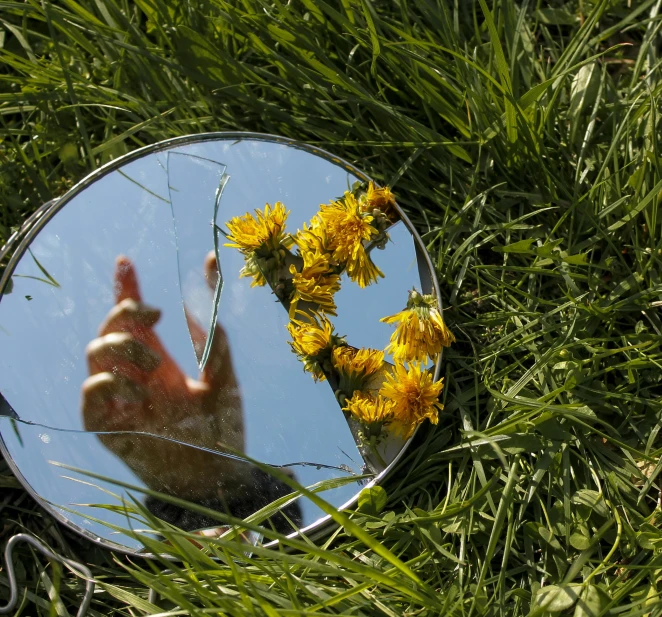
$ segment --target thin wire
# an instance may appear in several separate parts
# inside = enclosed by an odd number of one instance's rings
[[[17,603],[18,597],[18,588],[12,558],[12,553],[15,545],[21,542],[26,542],[43,554],[48,559],[71,567],[78,576],[82,576],[76,570],[82,572],[86,581],[86,591],[77,613],[77,617],[85,617],[89,608],[93,595],[95,587],[91,572],[87,567],[80,563],[63,557],[53,552],[34,537],[28,534],[22,533],[12,536],[6,546],[4,556],[10,591],[10,597],[8,603],[4,606],[0,606],[0,614],[7,614],[13,611]]]

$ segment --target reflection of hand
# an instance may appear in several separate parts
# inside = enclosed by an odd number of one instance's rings
[[[237,451],[244,451],[242,405],[225,332],[217,324],[208,361],[198,381],[188,378],[168,353],[153,329],[160,317],[160,311],[142,303],[134,265],[127,257],[119,257],[116,264],[115,281],[116,303],[100,327],[99,336],[87,346],[87,355],[90,375],[82,385],[82,410],[85,429],[89,431],[138,431],[160,435],[188,443],[218,450],[225,446]],[[103,444],[127,463],[148,487],[184,498],[193,499],[220,497],[242,483],[242,464],[165,440],[135,435],[99,435]],[[210,287],[214,288],[218,274],[214,255],[210,254],[205,262],[205,274]],[[204,345],[206,332],[187,315],[191,335],[196,346]]]

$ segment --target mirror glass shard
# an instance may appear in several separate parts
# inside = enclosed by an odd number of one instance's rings
[[[180,498],[243,518],[291,491],[285,484],[240,458],[244,455],[280,471],[305,486],[328,483],[321,495],[337,507],[350,503],[369,479],[379,477],[400,455],[408,440],[401,435],[385,440],[376,454],[368,452],[359,438],[360,427],[342,411],[331,379],[315,381],[292,351],[288,308],[280,296],[291,265],[300,270],[295,246],[280,266],[280,283],[252,286],[244,254],[231,245],[229,221],[281,201],[289,212],[286,229],[292,233],[310,223],[320,208],[366,180],[358,170],[319,151],[268,138],[223,136],[165,143],[123,160],[85,181],[62,199],[9,265],[0,304],[0,426],[1,443],[20,480],[71,526],[97,540],[132,551],[140,549],[137,542],[102,523],[127,527],[127,517],[117,510],[93,508],[89,504],[120,504],[132,491],[112,484],[112,480]],[[369,255],[384,277],[362,289],[340,268],[333,326],[352,348],[386,349],[394,327],[379,320],[403,310],[411,288],[430,292],[436,285],[422,246],[399,211],[385,224],[389,240]],[[132,493],[152,514],[188,530],[205,529],[216,523],[138,493]],[[302,498],[271,522],[283,534],[318,524],[324,514],[311,502]],[[86,470],[108,479],[91,479],[64,467]],[[385,371],[395,363],[391,354],[385,353]],[[299,310],[311,309],[302,301]]]
[[[220,301],[223,283],[221,270],[215,262],[218,242],[218,228],[216,217],[220,208],[224,189],[230,178],[223,163],[184,152],[173,151],[167,153],[168,187],[177,252],[179,280],[183,309],[189,329],[192,344],[200,370],[204,367],[211,347]],[[209,251],[210,241],[201,241],[205,235],[213,239],[213,253]]]

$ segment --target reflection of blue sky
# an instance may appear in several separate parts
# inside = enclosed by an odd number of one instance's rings
[[[123,514],[77,504],[115,504],[116,500],[102,490],[106,490],[116,494],[123,494],[122,490],[111,483],[101,482],[49,464],[50,459],[70,466],[89,470],[123,481],[141,485],[139,480],[101,445],[96,435],[85,433],[71,433],[52,431],[19,423],[12,425],[9,418],[0,417],[0,433],[15,463],[31,486],[46,501],[53,505],[58,512],[89,533],[137,550],[141,547],[139,543],[111,530],[104,525],[91,520],[85,516],[101,519],[113,525],[127,529],[132,525]],[[68,512],[56,506],[73,509],[81,514]],[[17,439],[15,430],[19,432],[24,448]]]
[[[386,276],[377,283],[361,290],[344,275],[340,292],[335,297],[339,315],[332,320],[338,333],[347,337],[347,342],[355,347],[370,347],[382,349],[386,346],[393,331],[393,326],[380,322],[381,318],[395,314],[405,308],[409,291],[414,285],[420,291],[420,279],[412,236],[404,224],[400,222],[389,229],[390,240],[384,250],[372,250],[371,255],[375,263]],[[394,362],[389,354],[385,359]]]
[[[184,319],[177,266],[176,244],[168,196],[167,156],[161,152],[133,162],[91,184],[52,219],[31,245],[32,253],[61,285],[59,289],[31,279],[14,277],[14,291],[0,302],[0,390],[22,419],[73,429],[82,429],[79,388],[88,375],[84,350],[113,304],[114,259],[122,253],[132,259],[138,271],[144,301],[164,311],[156,330],[171,354],[189,376],[197,376],[197,365]],[[218,319],[227,331],[244,406],[247,455],[272,464],[308,461],[330,465],[347,465],[360,472],[360,455],[328,384],[313,382],[290,351],[286,329],[287,315],[268,288],[250,288],[250,280],[238,276],[244,260],[236,249],[220,248],[224,284]],[[234,143],[218,141],[179,147],[175,150],[225,163],[230,178],[220,204],[219,222],[279,200],[291,210],[288,227],[292,232],[315,214],[319,205],[341,195],[355,178],[328,161],[287,146],[256,141]],[[374,251],[373,258],[386,275],[377,285],[362,290],[346,279],[337,297],[339,315],[333,322],[351,345],[385,348],[392,329],[378,320],[403,308],[409,288],[420,285],[412,239],[404,224],[392,228],[392,240],[383,251]],[[212,208],[220,167],[185,157],[170,155],[171,186],[180,191],[175,206],[185,300],[192,313],[204,321],[212,297],[201,276],[204,256],[213,249]],[[33,429],[21,428],[25,448],[3,427],[5,443],[34,488],[61,503],[104,501],[98,490],[55,480],[60,475],[43,462],[55,460],[135,483],[141,482],[93,436],[54,435],[44,444]],[[300,466],[294,470],[298,481],[308,485],[343,473]],[[357,492],[354,484],[324,494],[338,506]],[[20,261],[15,274],[43,276],[29,254]],[[304,505],[304,520],[307,525],[320,516],[313,504]]]

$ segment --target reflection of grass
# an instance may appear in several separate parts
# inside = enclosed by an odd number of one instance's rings
[[[373,540],[342,531],[320,549],[310,545],[294,557],[260,552],[247,567],[212,563],[184,542],[177,545],[184,563],[174,575],[156,575],[149,566],[133,567],[131,579],[102,553],[55,530],[18,490],[4,509],[4,538],[26,525],[63,550],[70,542],[110,584],[92,606],[103,615],[132,609],[145,615],[146,582],[156,586],[185,613],[196,614],[197,607],[237,614],[528,615],[541,602],[570,614],[599,614],[621,605],[625,614],[659,614],[656,549],[662,540],[657,519],[662,321],[655,306],[661,293],[659,117],[659,1],[629,0],[407,2],[243,2],[178,3],[81,0],[77,3],[7,5],[3,16],[11,23],[2,52],[10,76],[4,89],[0,233],[3,240],[28,209],[61,192],[67,184],[122,152],[168,137],[201,131],[249,129],[285,135],[326,147],[384,182],[400,176],[394,189],[421,232],[440,274],[446,319],[459,339],[445,358],[445,413],[436,429],[420,438],[386,488],[389,498],[382,515],[356,513],[352,518]],[[59,592],[67,606],[75,606],[84,589],[61,585],[27,557],[24,581],[43,598]],[[375,551],[376,543],[397,557],[422,583]],[[581,67],[577,64],[620,43],[631,43]],[[31,594],[25,603],[49,604]]]
[[[39,269],[44,275],[45,278],[28,275],[14,274],[11,276],[19,278],[24,278],[36,280],[47,284],[60,289],[60,285],[55,279],[44,267],[37,259],[29,248],[28,251],[33,260]]]
[[[119,174],[132,183],[136,185],[149,194],[162,201],[169,204],[170,202],[169,200],[163,197],[152,191],[140,182],[131,177],[122,170],[116,170]]]
[[[20,445],[23,446],[23,441],[16,421],[15,418],[10,418],[10,423],[15,436]]]

